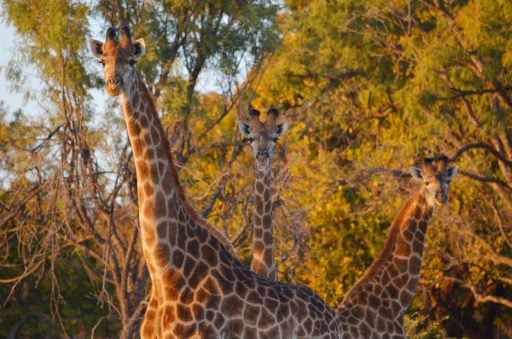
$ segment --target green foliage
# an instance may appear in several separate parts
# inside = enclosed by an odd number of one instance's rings
[[[45,337],[49,336],[56,337],[62,334],[63,330],[58,320],[59,314],[64,320],[66,333],[87,333],[95,326],[98,320],[103,317],[108,317],[109,311],[106,305],[100,306],[95,299],[97,288],[85,273],[76,257],[69,253],[64,257],[60,257],[55,263],[55,271],[36,277],[32,277],[23,281],[15,287],[13,292],[9,285],[0,284],[0,297],[4,301],[11,292],[10,301],[0,309],[0,316],[2,320],[0,324],[0,333],[6,334],[11,333],[19,337]],[[95,334],[104,337],[119,331],[119,325],[116,321],[105,322],[97,327]],[[6,278],[14,273],[14,269],[2,270],[1,278]],[[56,276],[68,278],[59,280],[57,284],[53,280]],[[56,308],[56,300],[60,300],[61,306]],[[17,262],[14,258],[11,263]]]
[[[299,277],[334,304],[340,301],[344,293],[378,254],[388,226],[413,184],[392,178],[399,172],[406,173],[409,165],[427,155],[446,153],[450,156],[464,145],[480,143],[491,145],[506,159],[511,160],[510,77],[507,47],[511,38],[507,18],[512,12],[509,4],[501,1],[476,1],[439,5],[430,2],[408,1],[346,1],[334,2],[287,1],[289,11],[283,20],[283,43],[269,62],[262,78],[266,88],[257,88],[256,104],[292,107],[296,126],[290,133],[296,136],[290,148],[290,154],[299,153],[288,166],[299,167],[308,177],[299,183],[308,188],[303,205],[309,206],[311,196],[315,202],[308,215],[310,230],[309,247]],[[510,325],[503,325],[510,313],[510,285],[499,281],[510,273],[510,266],[501,261],[510,259],[510,236],[505,233],[511,216],[510,191],[511,167],[484,150],[477,148],[463,153],[457,165],[472,176],[459,175],[452,185],[450,206],[439,211],[431,224],[422,274],[425,278],[417,298],[426,298],[419,308],[436,316],[417,320],[423,327],[444,325],[449,336],[475,335],[490,336],[494,333],[510,333]],[[429,336],[414,324],[410,324],[410,336],[417,327],[418,336]],[[487,295],[498,298],[495,304],[482,302]],[[487,179],[498,179],[503,185],[481,183]]]
[[[85,46],[83,38],[87,32],[88,21],[87,23],[88,7],[82,4],[62,0],[49,2],[17,1],[4,1],[2,5],[10,22],[24,38],[17,47],[26,54],[32,62],[37,64],[36,70],[40,73],[40,78],[52,85],[50,89],[57,92],[63,81],[66,81],[66,86],[83,96],[90,85],[90,80],[84,69],[81,52]],[[58,92],[54,93],[50,92],[49,94],[58,96]]]
[[[416,313],[404,316],[404,327],[406,331],[408,338],[415,339],[439,339],[446,338],[446,333],[441,329],[441,325],[438,321],[431,322],[427,322],[427,317]],[[427,324],[427,326],[424,325]]]

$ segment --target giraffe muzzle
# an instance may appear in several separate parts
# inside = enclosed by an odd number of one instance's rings
[[[106,82],[107,92],[109,95],[114,96],[119,95],[121,89],[123,84],[122,78],[119,76],[115,76],[117,77],[112,77],[108,78]]]
[[[256,156],[258,159],[259,160],[265,160],[270,158],[270,155],[268,151],[264,150],[258,150]]]
[[[443,194],[439,192],[437,194],[436,192],[435,198],[436,202],[440,205],[441,205],[445,204],[448,200],[448,198],[446,194]]]

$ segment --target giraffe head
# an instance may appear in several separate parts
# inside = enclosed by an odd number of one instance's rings
[[[427,201],[431,206],[444,204],[448,199],[447,193],[449,184],[457,172],[457,166],[451,167],[447,167],[449,158],[445,156],[441,156],[434,158],[426,158],[421,166],[415,166],[410,168],[411,175],[416,179],[424,183],[421,192],[426,195]]]
[[[117,96],[123,91],[127,89],[128,84],[132,83],[136,78],[135,66],[136,59],[145,54],[145,47],[144,40],[140,39],[132,42],[130,32],[127,26],[120,27],[120,41],[117,36],[115,28],[109,27],[107,31],[105,43],[91,39],[89,42],[89,46],[94,57],[97,58],[104,68],[104,74],[107,94],[111,96]]]
[[[257,167],[261,168],[268,165],[273,157],[276,143],[279,137],[280,137],[287,131],[287,123],[279,115],[279,111],[273,107],[267,113],[267,118],[265,122],[260,121],[260,112],[254,109],[249,112],[250,119],[247,121],[239,121],[239,129],[241,133],[250,143],[256,163]]]

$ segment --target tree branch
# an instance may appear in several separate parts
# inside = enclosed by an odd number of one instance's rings
[[[202,213],[203,218],[207,218],[211,212],[215,203],[217,200],[228,179],[228,175],[223,175],[221,181],[218,186],[215,192],[211,197],[207,206]],[[226,167],[226,171],[225,172],[230,170],[232,165],[240,154],[243,148],[243,143],[239,142],[236,146],[228,163]]]
[[[512,191],[512,189],[508,184],[501,180],[496,178],[490,177],[485,177],[481,176],[462,170],[458,170],[458,173],[462,175],[481,182],[496,184],[509,190],[510,191]]]
[[[480,143],[476,143],[468,144],[464,146],[457,150],[453,156],[451,157],[449,161],[456,161],[463,153],[468,151],[472,149],[484,149],[488,151],[508,166],[512,167],[512,161],[507,159],[499,152],[492,146],[488,144],[483,142],[478,142]]]

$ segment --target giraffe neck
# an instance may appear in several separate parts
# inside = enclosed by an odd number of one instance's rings
[[[134,80],[121,95],[121,100],[129,137],[133,152],[137,178],[139,216],[143,249],[148,267],[153,279],[156,272],[167,269],[171,251],[180,250],[185,253],[186,241],[183,237],[195,238],[197,230],[196,224],[197,216],[186,200],[172,158],[168,142],[153,102],[145,85],[134,71]]]
[[[432,215],[433,207],[429,205],[424,194],[420,192],[411,196],[399,212],[391,226],[384,250],[364,274],[362,278],[354,285],[342,302],[342,306],[361,305],[375,309],[385,309],[388,317],[392,319],[401,319],[413,298],[421,269],[424,241],[428,223]]]
[[[271,182],[270,160],[267,160],[264,166],[255,166],[255,191],[254,200],[255,204],[254,213],[253,242],[253,257],[251,265],[251,269],[255,272],[269,279],[273,280],[277,279],[276,269],[274,261],[274,242],[272,224],[272,207],[270,182]]]

